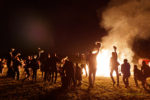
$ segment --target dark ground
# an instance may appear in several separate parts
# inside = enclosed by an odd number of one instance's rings
[[[134,99],[141,100],[145,99],[149,100],[150,98],[150,93],[146,92],[142,87],[140,84],[140,88],[136,88],[132,77],[130,79],[130,88],[126,89],[123,84],[122,81],[123,80],[119,80],[121,81],[120,87],[113,87],[111,82],[110,78],[102,77],[97,77],[95,87],[91,89],[88,89],[88,81],[86,77],[83,78],[83,83],[81,87],[78,87],[75,89],[64,90],[60,88],[61,86],[60,80],[59,78],[56,84],[52,84],[48,82],[43,82],[39,76],[37,83],[30,80],[25,80],[24,82],[20,80],[21,81],[18,81],[6,78],[0,78],[0,100],[46,100],[44,99],[49,100],[109,100],[107,99],[116,100],[136,100]]]
[[[96,82],[94,88],[90,89],[88,89],[88,78],[84,76],[83,75],[83,79],[82,86],[80,87],[65,90],[61,88],[60,76],[56,84],[52,84],[49,82],[43,82],[41,73],[38,69],[38,72],[37,81],[28,80],[22,81],[22,80],[25,76],[24,77],[24,72],[23,68],[20,68],[20,79],[19,81],[4,77],[6,74],[7,70],[6,66],[3,70],[3,73],[1,77],[0,78],[0,100],[109,100],[133,100],[138,99],[136,100],[141,100],[145,99],[149,100],[150,98],[150,93],[144,90],[141,85],[139,86],[141,87],[137,88],[134,83],[133,77],[130,77],[130,88],[124,88],[124,85],[122,81],[122,77],[120,77],[120,87],[114,87],[113,88],[112,83],[109,77],[96,77]],[[148,78],[149,84],[150,82]],[[31,73],[33,72],[31,71],[30,71]]]

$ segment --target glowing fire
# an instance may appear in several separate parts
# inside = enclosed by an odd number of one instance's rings
[[[98,54],[97,59],[97,71],[96,75],[99,76],[108,76],[106,77],[110,76],[110,69],[109,65],[110,63],[110,59],[111,55],[109,54],[111,54],[109,50],[103,50]]]
[[[100,76],[109,77],[110,75],[110,63],[111,53],[112,51],[111,50],[103,49],[99,52],[99,53],[97,57],[97,69],[96,76]],[[88,64],[86,67],[86,68],[88,72]],[[83,71],[83,72],[85,76],[85,71]],[[115,76],[115,73],[112,74]]]

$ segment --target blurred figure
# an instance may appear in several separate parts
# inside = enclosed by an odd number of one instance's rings
[[[59,58],[56,56],[57,55],[52,53],[49,61],[50,61],[50,64],[52,76],[52,83],[54,81],[55,84],[57,80],[57,62],[60,62]],[[54,79],[54,75],[55,77],[55,82]]]
[[[75,58],[74,62],[80,64],[83,70],[84,68],[86,76],[87,78],[88,74],[87,76],[86,63],[86,59],[85,54],[81,53],[83,54],[77,53],[75,54]]]
[[[75,68],[76,69],[75,74],[76,82],[78,86],[81,86],[82,76],[82,68],[77,64],[79,63],[76,63]]]
[[[52,70],[51,66],[52,68],[51,63],[51,59],[49,58],[51,58],[49,53],[43,53],[41,56],[41,67],[45,73],[44,76],[44,81],[49,80],[47,81],[51,81],[52,77],[51,78]]]
[[[2,74],[3,64],[2,60],[3,61],[0,57],[0,74]]]
[[[150,67],[145,63],[147,62],[143,61],[142,64],[141,70],[145,78],[148,77],[150,77]]]
[[[123,74],[123,81],[125,85],[125,88],[129,87],[129,80],[128,80],[130,76],[130,65],[127,60],[128,59],[124,59],[124,62],[121,66],[121,71]]]
[[[75,77],[75,70],[72,62],[68,60],[66,60],[64,65],[63,68],[63,72],[65,73],[66,79],[67,83],[66,81],[67,85],[67,89],[68,87],[69,89],[72,84],[73,81],[74,87],[76,86]]]
[[[117,49],[114,45],[114,52],[112,52],[112,56],[110,60],[110,75],[113,82],[113,87],[115,85],[115,81],[113,77],[113,72],[115,71],[116,72],[117,82],[117,86],[119,86],[119,75],[118,68],[119,64],[117,60],[117,54],[116,49]]]
[[[29,78],[30,75],[29,68],[31,68],[31,63],[32,59],[31,56],[28,56],[25,62],[25,71],[27,75],[25,79]]]
[[[46,52],[45,52],[43,53],[42,53],[39,60],[40,60],[40,69],[42,73],[42,79],[43,77],[43,73],[44,75],[44,80],[45,82],[47,78],[48,66],[47,65],[48,61],[47,63],[48,56]]]
[[[81,68],[85,70],[86,76],[87,77],[89,75],[87,75],[86,62],[86,58],[85,54],[82,53],[81,56],[81,63],[80,61],[81,65]]]
[[[19,80],[19,75],[20,77],[19,70],[19,66],[23,65],[21,63],[18,55],[17,54],[13,60],[13,68],[14,72],[13,77],[15,80],[15,76],[17,72],[17,80]]]
[[[137,68],[137,65],[134,65],[134,72],[133,70],[134,74],[134,80],[137,87],[138,87],[138,80],[142,82],[142,86],[143,85],[145,84],[145,80],[143,76],[144,76],[142,72],[142,71]]]
[[[9,77],[13,78],[13,72],[14,74],[13,70],[12,65],[13,67],[13,58],[15,55],[14,56],[15,49],[13,48],[12,47],[9,53],[6,58],[7,60],[7,66],[8,70],[7,73],[7,77]]]
[[[59,70],[60,75],[61,79],[61,87],[64,88],[68,88],[67,80],[64,70],[63,72],[63,67],[60,67]]]
[[[96,73],[97,67],[97,56],[99,52],[99,50],[101,46],[100,42],[99,44],[98,42],[97,45],[96,44],[98,51],[96,53],[92,53],[92,52],[91,50],[88,57],[89,69],[89,87],[93,87],[94,86]]]
[[[33,77],[32,75],[33,80],[35,80],[36,82],[37,76],[37,69],[39,69],[38,58],[37,60],[37,55],[34,55],[34,56],[31,62],[31,67],[33,71]]]

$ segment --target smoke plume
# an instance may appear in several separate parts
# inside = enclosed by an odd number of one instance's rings
[[[150,37],[150,0],[111,0],[108,5],[108,6],[104,12],[102,14],[102,22],[99,24],[103,27],[108,31],[108,35],[102,38],[102,41],[104,49],[112,49],[112,46],[115,45],[118,47],[119,57],[121,59],[127,58],[129,61],[130,62],[131,62],[134,55],[134,53],[131,48],[132,48],[133,42],[135,38],[137,38],[146,39]]]

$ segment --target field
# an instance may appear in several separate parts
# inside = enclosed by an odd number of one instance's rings
[[[14,80],[7,78],[0,78],[0,100],[46,100],[44,99],[51,100],[110,100],[108,99],[113,100],[141,100],[145,99],[149,100],[150,98],[150,93],[149,93],[142,88],[141,83],[139,88],[135,87],[133,77],[130,77],[130,88],[124,88],[124,85],[122,81],[122,77],[120,77],[120,87],[115,86],[114,88],[112,85],[112,83],[109,77],[96,77],[96,82],[94,88],[90,89],[88,87],[88,79],[87,77],[83,77],[83,79],[82,86],[80,87],[64,90],[60,88],[61,86],[60,78],[58,78],[58,80],[56,84],[52,84],[48,82],[43,82],[42,80],[41,73],[38,73],[38,80],[35,82],[34,82],[30,80],[21,81]]]

